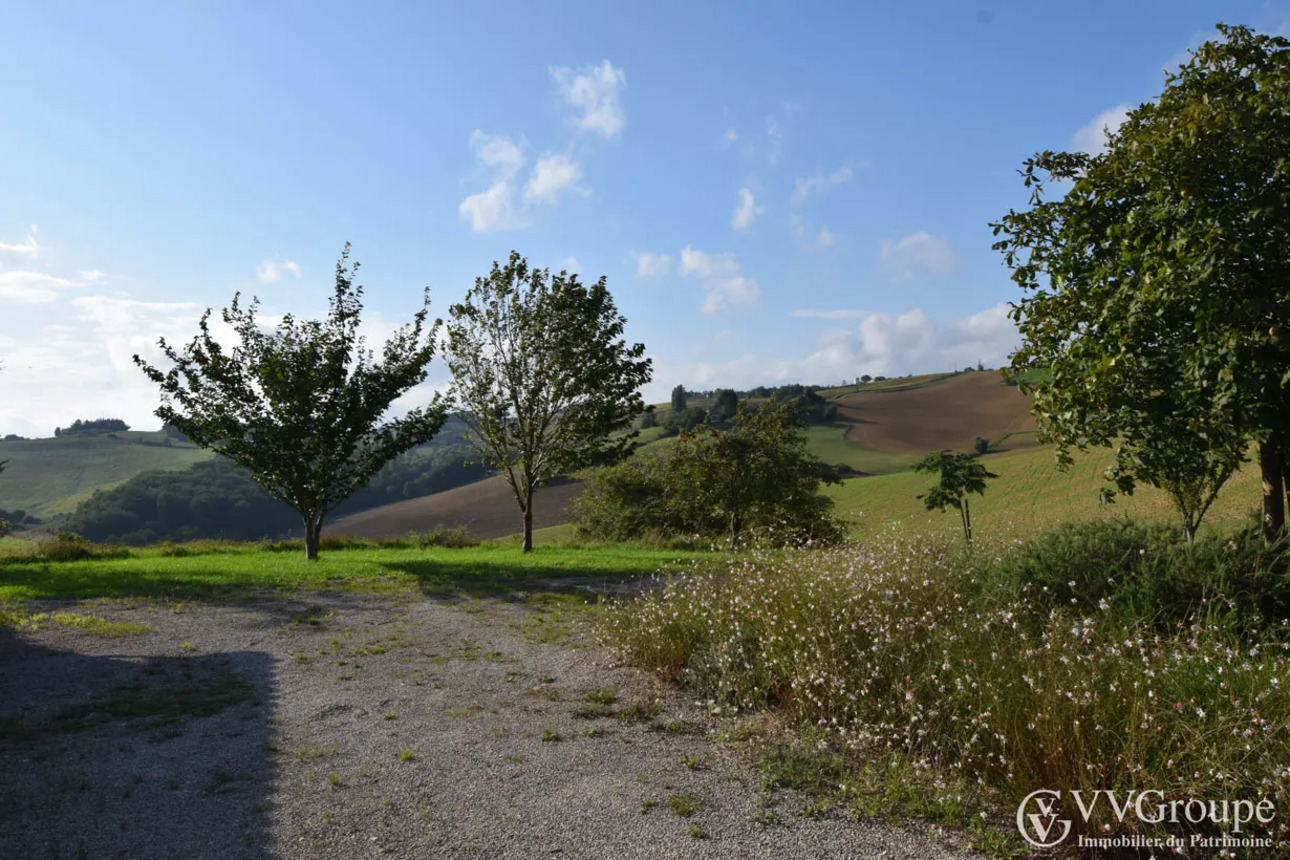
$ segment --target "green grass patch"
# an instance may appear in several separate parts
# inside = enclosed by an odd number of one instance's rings
[[[1057,469],[1052,448],[1042,447],[986,455],[981,462],[1000,477],[990,480],[984,495],[970,497],[974,535],[986,538],[1026,539],[1067,523],[1130,518],[1138,522],[1174,524],[1176,515],[1165,492],[1143,485],[1130,497],[1119,497],[1113,505],[1098,504],[1098,492],[1105,484],[1103,474],[1114,458],[1108,449],[1075,454],[1075,462],[1065,473]],[[918,497],[934,484],[934,477],[908,472],[850,479],[822,490],[835,500],[837,514],[852,525],[850,536],[867,539],[881,534],[921,535],[962,533],[956,513],[927,512]],[[1204,528],[1226,529],[1245,520],[1260,503],[1261,494],[1257,464],[1248,464],[1227,483],[1205,518]]]
[[[117,557],[58,562],[26,559],[0,559],[0,602],[19,600],[118,597],[209,599],[236,597],[264,590],[326,589],[423,593],[435,596],[502,596],[527,590],[573,587],[580,583],[612,582],[686,564],[712,555],[706,553],[627,547],[579,548],[538,547],[526,554],[513,547],[486,545],[471,548],[391,549],[367,548],[327,550],[313,563],[301,555],[266,552],[254,544],[178,556],[163,547],[124,551]]]
[[[118,638],[141,635],[151,632],[153,628],[145,624],[128,621],[112,621],[95,616],[69,612],[39,613],[29,615],[18,609],[0,610],[0,626],[9,626],[20,630],[36,631],[49,626],[56,626],[103,638]]]
[[[904,471],[920,459],[919,455],[896,452],[879,451],[846,440],[845,434],[853,425],[847,422],[838,421],[825,424],[815,424],[806,428],[806,451],[829,465],[845,464],[853,469],[873,475],[881,475]]]

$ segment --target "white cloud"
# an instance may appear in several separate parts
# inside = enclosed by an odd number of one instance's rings
[[[670,272],[671,260],[667,254],[656,254],[643,252],[636,254],[637,264],[637,277],[660,277],[665,276]]]
[[[78,296],[69,303],[33,311],[26,324],[0,336],[0,354],[5,355],[4,386],[8,396],[0,399],[0,429],[35,436],[50,436],[55,426],[63,426],[91,414],[119,417],[135,428],[156,428],[161,423],[152,414],[161,401],[156,387],[136,368],[131,357],[137,353],[152,363],[165,362],[155,342],[162,336],[175,345],[186,343],[196,332],[200,309],[192,303],[152,303],[114,296]],[[213,321],[216,330],[224,324]]]
[[[84,282],[93,283],[108,278],[110,275],[100,270],[95,269],[91,270],[80,270],[78,274]]]
[[[670,386],[680,382],[695,390],[729,386],[744,389],[763,384],[804,383],[826,384],[867,374],[884,375],[945,371],[982,362],[993,367],[1004,364],[1021,339],[1008,316],[1008,305],[1000,304],[977,313],[943,322],[936,321],[920,308],[901,314],[866,313],[852,310],[818,312],[819,318],[851,318],[860,320],[852,327],[824,332],[809,353],[775,358],[745,352],[720,362],[683,362],[663,356],[655,357],[656,379],[660,380],[645,393],[652,402],[665,401]]]
[[[795,201],[802,202],[812,195],[826,192],[837,186],[848,183],[852,178],[852,170],[847,166],[843,166],[827,175],[821,169],[817,169],[813,176],[796,179],[793,197]]]
[[[706,294],[701,310],[706,314],[717,313],[740,307],[749,307],[756,304],[760,296],[760,286],[756,281],[744,276],[740,265],[730,253],[710,254],[687,247],[682,251],[679,273],[683,277],[694,276],[698,278]]]
[[[44,273],[29,271],[0,272],[0,298],[27,304],[43,304],[55,301],[61,291],[79,286],[76,282]]]
[[[514,188],[508,180],[498,180],[487,191],[468,196],[459,205],[459,213],[461,217],[469,219],[473,232],[482,233],[525,228],[531,223],[526,214],[517,210],[514,204]]]
[[[564,259],[561,264],[561,268],[571,274],[575,274],[580,273],[582,267],[580,262],[574,256],[569,256]]]
[[[481,166],[495,170],[497,176],[504,178],[511,178],[521,169],[526,160],[523,150],[523,142],[518,144],[505,136],[487,134],[476,128],[470,138],[470,145],[477,161]]]
[[[801,309],[792,311],[792,316],[796,318],[837,319],[862,318],[870,315],[870,312],[860,309],[847,309]]]
[[[1126,119],[1132,107],[1126,104],[1121,104],[1100,113],[1093,121],[1076,132],[1072,139],[1071,146],[1073,150],[1096,155],[1106,151],[1106,133],[1115,132]]]
[[[624,113],[619,101],[620,92],[625,86],[625,76],[623,70],[615,67],[607,59],[598,64],[589,65],[576,71],[566,67],[548,69],[556,83],[559,100],[574,111],[573,122],[580,130],[597,134],[605,138],[612,138],[621,133],[625,123]]]
[[[739,188],[738,195],[739,199],[732,216],[731,223],[732,228],[738,231],[746,231],[758,216],[764,213],[764,208],[756,205],[755,198],[751,190],[747,187]]]
[[[292,273],[299,280],[302,276],[300,266],[294,261],[288,261],[264,260],[257,268],[257,277],[261,282],[268,283],[278,282],[282,277],[284,273]]]
[[[557,202],[561,193],[574,187],[581,175],[579,165],[566,155],[555,154],[538,159],[525,191],[526,198],[542,203],[553,204]]]
[[[21,243],[11,244],[0,242],[0,252],[30,258],[34,258],[40,254],[40,248],[36,236],[36,230],[34,226]]]
[[[905,237],[896,242],[884,238],[880,243],[880,262],[893,282],[906,281],[946,274],[955,270],[960,262],[959,256],[947,239],[942,236],[933,236],[925,232],[919,232]]]
[[[823,225],[816,232],[810,223],[798,215],[792,214],[789,220],[790,231],[802,251],[807,253],[827,249],[835,244],[836,236]]]
[[[1001,303],[991,308],[941,324],[935,322],[919,308],[900,315],[870,314],[864,317],[855,329],[830,332],[822,338],[819,348],[800,364],[799,371],[803,379],[850,378],[864,373],[885,374],[949,370],[982,361],[991,365],[1002,364],[1019,343],[1019,334],[1008,315],[1009,307]]]
[[[525,228],[530,222],[526,213],[518,210],[515,204],[515,187],[512,180],[526,162],[522,141],[518,144],[506,136],[487,134],[476,128],[470,136],[470,145],[477,163],[492,174],[492,183],[486,191],[467,196],[459,205],[459,216],[470,221],[473,232],[482,233]]]
[[[733,128],[728,128],[725,133],[723,139],[727,145],[732,144],[738,140],[739,136],[737,130]]]

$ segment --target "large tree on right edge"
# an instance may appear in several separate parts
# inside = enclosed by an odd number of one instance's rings
[[[1257,441],[1263,481],[1263,524],[1269,539],[1284,528],[1290,401],[1284,387],[1290,380],[1290,41],[1219,24],[1221,39],[1202,44],[1168,79],[1160,98],[1132,110],[1100,154],[1044,152],[1027,161],[1021,175],[1032,192],[1031,209],[1011,212],[993,227],[1014,279],[1027,293],[1012,311],[1025,343],[1012,359],[1012,371],[1045,367],[1047,379],[1036,387],[1034,405],[1042,428],[1060,447],[1119,444],[1115,477],[1122,491],[1138,479],[1162,486],[1200,512],[1240,460],[1248,441]],[[1044,200],[1042,191],[1049,180],[1070,186],[1063,198]]]
[[[451,307],[445,358],[455,378],[454,391],[462,413],[487,460],[502,471],[512,489],[523,519],[523,552],[532,549],[534,491],[541,481],[585,467],[613,462],[630,452],[636,432],[624,433],[644,408],[639,389],[651,379],[651,361],[644,357],[644,344],[629,345],[623,337],[626,320],[619,314],[603,278],[591,286],[580,283],[576,274],[533,268],[515,251],[504,266],[495,263],[488,277],[478,279],[463,301]]]

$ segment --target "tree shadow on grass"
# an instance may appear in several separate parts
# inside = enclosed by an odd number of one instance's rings
[[[507,601],[528,602],[536,594],[560,594],[592,604],[604,596],[636,592],[656,579],[637,571],[628,572],[612,567],[561,570],[525,570],[491,564],[486,561],[464,563],[460,560],[446,561],[427,559],[380,563],[392,575],[413,577],[423,595],[434,599],[491,598]]]
[[[91,655],[41,645],[0,625],[0,803],[5,825],[0,828],[0,856],[19,858],[132,857],[234,857],[267,860],[271,857],[266,816],[274,774],[271,716],[274,710],[273,658],[262,652],[234,652],[186,657]]]

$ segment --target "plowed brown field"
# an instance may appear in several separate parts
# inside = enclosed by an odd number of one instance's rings
[[[855,424],[846,434],[847,441],[881,451],[920,453],[943,449],[969,450],[978,435],[995,441],[1010,433],[1027,433],[1020,437],[1014,436],[1003,443],[1004,450],[1034,446],[1035,423],[1029,412],[1029,400],[1014,387],[1005,385],[995,372],[974,372],[950,377],[916,389],[896,392],[864,392],[847,395],[838,401],[840,417]]]
[[[495,539],[522,531],[521,514],[509,486],[501,475],[436,494],[385,505],[341,518],[325,528],[328,535],[372,538],[405,536],[411,531],[423,531],[439,526],[447,528],[463,526],[477,539]],[[538,488],[534,502],[534,528],[541,528],[568,522],[572,513],[566,509],[583,488],[580,480]]]

